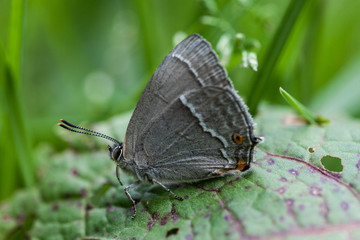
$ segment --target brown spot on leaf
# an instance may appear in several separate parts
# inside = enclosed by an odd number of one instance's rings
[[[79,192],[82,197],[86,197],[87,195],[87,190],[83,188],[79,190]]]
[[[360,170],[360,160],[359,160],[356,165],[356,167],[358,170],[359,172]]]
[[[160,220],[160,225],[162,226],[167,224],[167,222],[168,218],[166,216],[164,217]]]
[[[51,210],[53,211],[57,211],[59,209],[59,205],[60,204],[56,203],[52,205]]]
[[[275,191],[280,194],[281,194],[281,195],[285,193],[287,189],[286,187],[281,187],[275,190]]]
[[[294,169],[290,169],[289,172],[291,174],[295,176],[298,176],[299,174],[299,172],[298,171]]]
[[[78,176],[79,173],[77,169],[75,168],[71,170],[71,175],[76,176]]]
[[[313,196],[321,197],[322,196],[321,191],[322,193],[322,189],[318,187],[314,186],[311,186],[309,190],[309,193]]]
[[[273,158],[271,158],[267,160],[268,165],[273,165],[275,162]]]
[[[340,205],[341,207],[344,211],[347,211],[349,207],[349,204],[348,203],[343,201],[343,203],[342,201]]]
[[[287,179],[284,177],[282,177],[278,180],[282,182],[287,182]]]

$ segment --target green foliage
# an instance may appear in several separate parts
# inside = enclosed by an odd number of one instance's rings
[[[32,163],[32,153],[29,147],[29,139],[24,124],[22,108],[19,99],[19,95],[21,68],[21,56],[23,27],[24,7],[24,0],[16,0],[12,2],[10,25],[7,51],[3,50],[3,46],[0,42],[0,84],[1,106],[0,123],[1,141],[0,148],[2,155],[2,159],[6,159],[6,161],[1,161],[0,165],[2,174],[1,175],[2,182],[6,182],[5,186],[1,188],[0,193],[1,198],[8,195],[16,185],[17,179],[13,177],[16,170],[20,170],[20,176],[25,186],[30,187],[34,182],[34,175]]]
[[[0,237],[11,237],[16,231],[8,231],[14,229],[35,239],[70,239],[84,237],[92,237],[104,239],[163,239],[167,236],[173,239],[183,239],[187,238],[202,239],[216,238],[223,239],[240,239],[265,237],[269,239],[296,239],[300,237],[308,239],[347,239],[360,234],[358,226],[360,219],[360,186],[359,175],[360,121],[332,122],[322,127],[313,125],[284,123],[284,119],[291,117],[289,109],[264,106],[257,118],[259,134],[265,137],[265,141],[259,145],[256,155],[256,161],[250,170],[243,174],[236,174],[192,184],[168,185],[177,194],[184,197],[185,201],[178,201],[160,187],[144,184],[133,190],[132,194],[137,201],[138,215],[131,221],[131,206],[115,176],[115,165],[106,157],[105,148],[100,152],[77,154],[73,151],[68,151],[55,155],[45,149],[41,151],[41,158],[49,158],[48,164],[39,165],[40,179],[39,190],[19,192],[11,202],[4,204],[0,211],[2,228]],[[343,172],[333,172],[324,168],[323,157],[332,156],[340,159],[343,165]],[[99,124],[96,128],[111,128],[125,125],[130,115],[114,118],[111,122]],[[126,186],[135,181],[134,177],[122,172],[121,178]],[[19,215],[23,218],[22,222],[15,222]],[[24,224],[29,217],[32,224]]]
[[[287,42],[288,37],[294,29],[294,26],[297,20],[299,15],[303,9],[306,2],[310,2],[305,0],[292,0],[289,5],[285,14],[279,26],[269,47],[263,62],[264,62],[262,67],[258,74],[256,75],[250,92],[248,98],[248,105],[252,114],[257,113],[257,107],[263,95],[267,92],[267,88],[273,85],[270,80],[271,79],[271,75],[277,63],[279,58],[283,51],[284,46]]]

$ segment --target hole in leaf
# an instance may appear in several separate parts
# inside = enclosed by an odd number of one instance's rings
[[[320,161],[324,168],[325,169],[329,171],[336,172],[342,172],[343,170],[343,166],[340,158],[331,156],[329,155],[325,155],[327,156],[323,156]]]
[[[309,147],[308,150],[309,153],[314,153],[315,152],[315,148],[311,147]]]
[[[178,233],[179,229],[180,228],[173,228],[169,230],[168,230],[166,234],[166,238],[167,238],[172,235],[176,235]]]

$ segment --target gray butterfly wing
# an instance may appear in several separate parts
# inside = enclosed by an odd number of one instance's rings
[[[226,70],[219,64],[217,56],[211,48],[210,44],[198,34],[192,34],[176,46],[166,57],[156,70],[151,78],[138,102],[127,129],[124,147],[124,153],[125,159],[130,160],[134,159],[135,147],[137,145],[138,137],[145,129],[150,121],[158,115],[160,111],[170,104],[173,100],[178,98],[182,94],[187,91],[201,88],[205,86],[213,86],[232,87],[232,84],[227,77]]]
[[[258,141],[253,132],[253,122],[244,104],[233,88],[214,87],[210,86],[185,93],[175,100],[155,118],[151,121],[140,137],[136,149],[136,162],[148,177],[160,180],[177,182],[201,180],[218,175],[229,170],[242,169],[241,163],[249,165],[252,160],[254,148]],[[241,141],[234,141],[234,134],[241,137]]]

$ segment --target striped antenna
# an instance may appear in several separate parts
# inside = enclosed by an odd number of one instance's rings
[[[58,123],[58,127],[59,126],[69,131],[70,131],[82,134],[90,135],[103,138],[113,142],[116,144],[121,145],[121,143],[117,140],[111,137],[106,135],[89,129],[75,125],[63,119],[61,119],[59,120],[63,123]],[[76,129],[81,129],[79,130]]]

